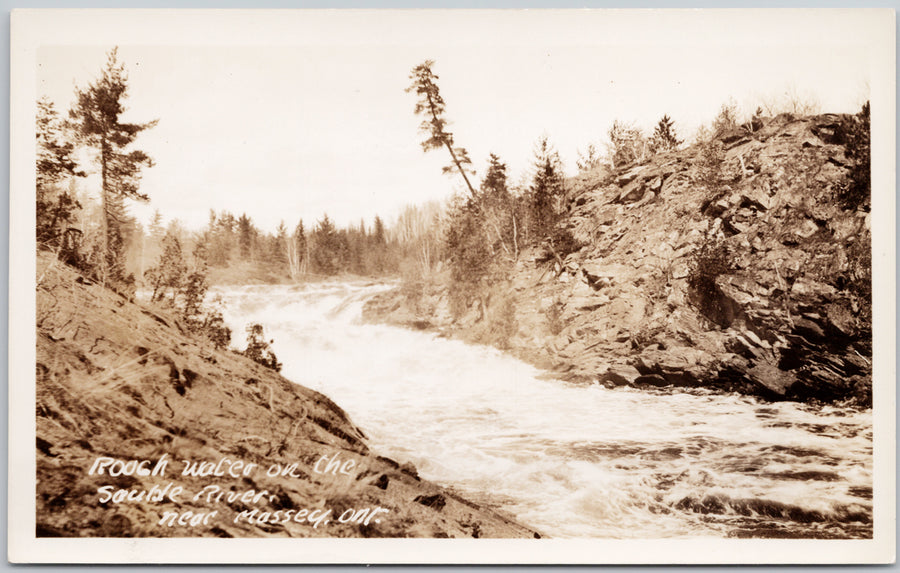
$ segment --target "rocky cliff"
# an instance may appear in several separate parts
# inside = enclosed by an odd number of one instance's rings
[[[861,405],[871,404],[871,235],[869,214],[839,201],[854,164],[841,132],[848,117],[830,114],[801,118],[783,115],[718,134],[710,143],[656,155],[645,162],[616,170],[601,167],[569,181],[570,202],[564,223],[583,246],[559,262],[537,248],[519,260],[508,283],[496,286],[484,319],[475,311],[455,320],[449,314],[445,287],[438,283],[413,297],[402,291],[380,295],[365,308],[368,319],[435,328],[477,342],[494,342],[566,379],[617,385],[701,387],[740,392],[772,399],[836,401],[851,400]],[[511,336],[496,337],[498,323],[514,325]]]
[[[365,434],[327,397],[294,383],[234,352],[217,350],[185,333],[176,319],[155,308],[136,304],[98,285],[92,284],[48,255],[38,255],[37,291],[36,436],[37,536],[135,537],[139,536],[304,537],[538,537],[535,532],[418,477],[415,468],[378,455],[367,447]]]

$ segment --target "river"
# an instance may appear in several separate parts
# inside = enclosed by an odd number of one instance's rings
[[[728,536],[857,538],[872,536],[872,410],[790,403],[767,403],[745,396],[698,391],[650,390],[567,383],[543,377],[538,369],[489,347],[470,345],[428,333],[360,322],[361,308],[368,297],[390,286],[377,284],[316,283],[307,285],[228,287],[214,289],[224,299],[226,322],[233,328],[235,345],[243,348],[244,326],[254,321],[264,325],[287,378],[326,394],[342,407],[368,436],[373,450],[400,461],[411,461],[423,477],[450,488],[475,501],[495,507],[552,537],[638,538]]]

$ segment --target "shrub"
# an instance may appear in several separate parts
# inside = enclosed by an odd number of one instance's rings
[[[711,240],[702,245],[700,249],[696,252],[691,263],[688,278],[688,285],[700,309],[707,317],[720,324],[727,321],[727,309],[723,307],[721,292],[715,281],[721,275],[730,273],[733,269],[732,259],[724,242],[720,240]]]
[[[151,300],[155,302],[164,299],[166,291],[171,289],[173,303],[182,284],[187,270],[182,251],[181,243],[175,234],[168,232],[163,239],[162,247],[163,251],[156,265],[148,269],[143,275],[153,288]]]
[[[647,150],[647,142],[642,132],[631,123],[615,120],[607,133],[609,141],[608,146],[608,151],[612,165],[617,169],[643,159]]]
[[[232,331],[229,327],[225,325],[224,318],[221,310],[222,300],[218,294],[212,302],[212,305],[203,316],[203,321],[199,331],[214,344],[215,348],[220,349],[228,347],[230,343]]]
[[[564,305],[558,298],[553,301],[553,303],[544,310],[544,313],[549,331],[555,336],[559,335],[565,327],[565,323],[562,318]]]
[[[492,342],[502,349],[509,348],[511,338],[515,335],[518,330],[518,322],[516,318],[516,306],[514,298],[510,295],[506,293],[498,302],[496,309],[491,318],[491,326]]]
[[[262,324],[254,323],[246,326],[247,340],[247,347],[241,354],[260,364],[277,372],[280,372],[282,365],[277,359],[270,346],[272,340],[266,341],[264,337],[264,330]]]
[[[737,103],[732,99],[725,103],[723,103],[717,116],[713,121],[712,128],[713,133],[718,134],[737,128],[739,126],[738,115],[738,108]]]
[[[699,160],[697,163],[698,169],[697,178],[699,183],[712,193],[715,193],[719,191],[724,182],[724,171],[725,153],[724,146],[721,141],[714,139],[705,143],[701,147]]]

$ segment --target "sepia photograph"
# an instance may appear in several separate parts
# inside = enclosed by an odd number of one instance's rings
[[[34,562],[853,563],[895,559],[894,388],[895,14],[885,9],[762,10],[297,10],[278,11],[20,10],[12,14],[10,324],[10,560]],[[234,539],[271,541],[249,556]]]

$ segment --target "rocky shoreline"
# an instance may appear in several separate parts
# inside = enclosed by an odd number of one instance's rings
[[[417,285],[407,285],[372,298],[363,310],[365,320],[436,331],[471,342],[495,345],[566,380],[653,387],[707,388],[770,399],[872,405],[871,234],[869,213],[842,205],[837,198],[853,165],[840,135],[843,116],[831,114],[799,118],[785,114],[715,136],[721,153],[718,191],[712,194],[704,182],[709,169],[703,145],[663,154],[614,172],[601,167],[570,180],[567,227],[583,246],[559,263],[540,249],[523,253],[507,280],[493,286],[484,309],[471,308],[464,316],[450,316],[446,270]]]
[[[37,301],[36,426],[37,537],[452,537],[537,538],[541,534],[494,510],[480,506],[418,476],[413,465],[383,457],[368,448],[365,435],[333,401],[231,351],[218,350],[186,333],[176,318],[156,308],[137,304],[84,278],[46,254],[38,254]]]

